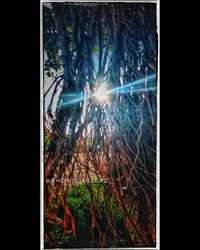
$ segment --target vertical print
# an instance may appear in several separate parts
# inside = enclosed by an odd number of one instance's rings
[[[156,216],[157,194],[157,113],[157,66],[158,62],[157,3],[111,2],[44,2],[42,6],[42,32],[43,80],[42,85],[43,97],[43,162],[42,166],[43,176],[43,228],[44,232],[43,239],[45,249],[61,248],[125,248],[144,247],[155,248],[157,240]]]

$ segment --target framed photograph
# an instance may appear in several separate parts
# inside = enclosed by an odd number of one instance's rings
[[[160,249],[159,230],[159,205],[160,197],[159,188],[160,184],[159,165],[159,16],[159,1],[58,1],[50,1],[42,0],[41,6],[41,146],[41,249],[96,249],[104,248],[127,249]]]

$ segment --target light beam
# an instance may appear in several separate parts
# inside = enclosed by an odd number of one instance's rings
[[[124,94],[140,92],[147,91],[156,91],[156,73],[152,75],[135,81],[133,81],[122,86],[113,88],[114,89],[108,90],[106,88],[105,83],[102,83],[98,89],[93,94],[86,96],[83,94],[66,94],[63,99],[66,98],[66,101],[65,101],[59,105],[64,106],[65,106],[74,104],[88,99],[91,97],[95,97],[99,99],[101,101],[107,100],[109,94]],[[147,82],[147,86],[145,88],[145,82]]]

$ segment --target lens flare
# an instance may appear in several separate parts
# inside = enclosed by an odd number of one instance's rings
[[[108,93],[106,88],[105,83],[102,83],[99,88],[98,88],[94,94],[95,97],[101,101],[106,101],[108,97]]]
[[[150,92],[151,91],[155,91],[157,90],[156,81],[157,77],[156,74],[154,74],[147,77],[133,81],[123,85],[123,86],[113,88],[113,89],[108,90],[106,89],[106,85],[105,83],[101,83],[101,84],[94,93],[87,96],[86,96],[82,94],[67,94],[63,96],[67,99],[60,104],[62,106],[72,105],[76,103],[83,102],[83,101],[88,99],[91,97],[96,97],[100,102],[107,103],[108,101],[108,96],[111,95],[122,94],[124,95],[132,93],[136,93],[146,91]],[[145,87],[145,81],[149,84]]]

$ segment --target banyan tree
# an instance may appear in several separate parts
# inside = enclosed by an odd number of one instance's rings
[[[43,15],[44,99],[43,125],[44,135],[44,233],[45,247],[113,247],[118,246],[133,247],[137,246],[154,247],[156,243],[156,196],[157,106],[157,39],[156,4],[144,3],[54,3],[43,4]]]

